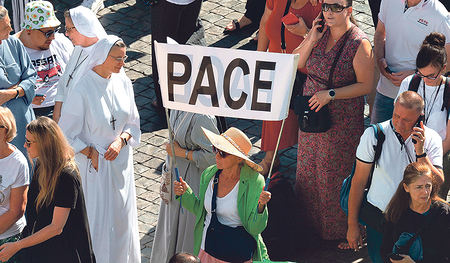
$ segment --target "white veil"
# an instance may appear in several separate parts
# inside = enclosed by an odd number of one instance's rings
[[[73,8],[69,10],[71,19],[74,25],[78,32],[87,37],[96,37],[100,40],[108,35],[94,13],[89,9],[85,7],[80,5],[79,7]]]

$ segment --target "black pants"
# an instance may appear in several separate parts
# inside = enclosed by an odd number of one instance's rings
[[[247,0],[246,7],[246,11],[244,15],[246,17],[250,19],[255,25],[260,23],[261,18],[264,12],[265,8],[266,1],[264,0]]]
[[[162,104],[161,91],[159,83],[159,78],[157,68],[156,57],[154,45],[154,41],[161,43],[166,43],[167,36],[182,44],[207,45],[204,36],[204,30],[199,17],[202,1],[200,0],[196,0],[192,3],[187,5],[178,5],[170,3],[165,0],[160,0],[157,4],[151,7],[151,23],[152,45],[152,69],[155,92],[158,105],[162,108]]]

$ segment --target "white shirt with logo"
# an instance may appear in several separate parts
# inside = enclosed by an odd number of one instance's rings
[[[71,41],[61,33],[57,33],[54,40],[52,41],[48,50],[36,50],[25,47],[36,70],[38,75],[38,78],[36,82],[36,94],[45,95],[46,97],[43,103],[40,105],[31,104],[33,108],[40,108],[54,106],[55,102],[55,98],[57,91],[56,87],[60,78],[64,71],[74,48]]]
[[[379,21],[384,24],[386,33],[385,48],[385,58],[391,71],[396,72],[407,70],[415,70],[415,61],[421,44],[424,40],[426,36],[432,32],[439,32],[445,35],[447,44],[450,44],[450,14],[438,0],[422,0],[415,6],[409,7],[405,12],[405,0],[389,0],[381,2],[379,17]],[[381,75],[378,83],[377,90],[381,94],[391,98],[395,98],[399,90],[390,80]]]

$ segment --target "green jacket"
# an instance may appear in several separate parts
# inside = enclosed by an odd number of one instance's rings
[[[259,173],[244,165],[241,170],[238,193],[238,201],[237,199],[238,212],[244,228],[254,237],[257,243],[257,250],[254,254],[253,259],[261,261],[268,258],[267,250],[260,233],[264,230],[267,224],[268,216],[267,206],[262,213],[258,213],[257,210],[258,201],[264,185],[264,178]],[[194,254],[198,255],[201,244],[205,218],[207,213],[204,207],[204,203],[205,193],[210,181],[218,170],[215,164],[207,168],[203,173],[200,181],[199,196],[198,199],[190,188],[182,195],[181,204],[189,211],[197,216],[194,232]],[[176,197],[179,201],[179,196]]]

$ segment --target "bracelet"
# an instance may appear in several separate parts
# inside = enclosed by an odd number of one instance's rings
[[[423,154],[417,155],[416,153],[416,159],[422,158],[427,156],[427,154],[425,151]]]
[[[189,160],[188,156],[189,152],[189,150],[186,150],[185,153],[185,158]]]
[[[87,159],[92,159],[92,154],[93,150],[92,147],[88,147],[89,152],[88,153]]]
[[[123,144],[122,147],[127,145],[127,141],[124,137],[120,137],[122,141]]]

